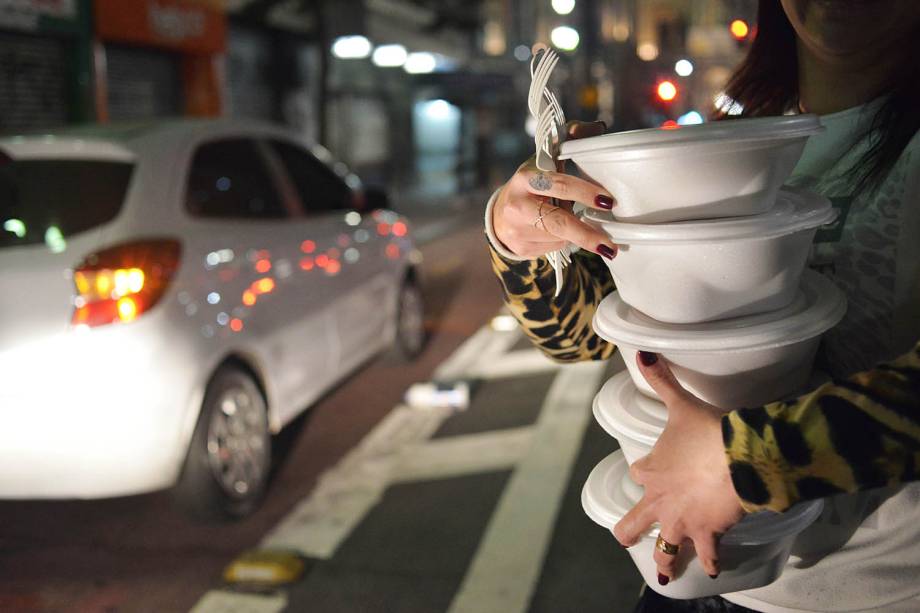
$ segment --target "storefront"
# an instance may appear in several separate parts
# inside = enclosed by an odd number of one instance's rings
[[[0,2],[0,133],[56,127],[68,123],[93,119],[89,4],[87,0],[17,0]]]
[[[94,0],[96,38],[95,52],[97,113],[101,121],[132,120],[181,115],[206,117],[220,115],[224,107],[223,92],[223,54],[226,48],[227,22],[220,3],[214,0]]]

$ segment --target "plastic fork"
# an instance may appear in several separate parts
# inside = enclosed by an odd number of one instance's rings
[[[528,95],[528,107],[536,122],[535,136],[536,164],[539,169],[546,171],[556,171],[559,146],[565,137],[565,116],[556,96],[548,87],[548,81],[559,59],[557,54],[551,49],[543,45],[534,45],[530,69],[532,81]],[[547,253],[546,257],[555,271],[556,289],[554,296],[559,296],[564,280],[563,270],[571,261],[571,253],[578,248],[573,245],[568,245],[562,249]],[[553,204],[558,206],[558,202],[553,198]]]

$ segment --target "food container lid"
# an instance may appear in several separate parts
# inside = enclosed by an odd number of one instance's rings
[[[607,381],[595,397],[593,411],[596,419],[606,432],[618,439],[624,437],[650,447],[654,445],[667,423],[667,407],[661,402],[641,394],[633,383],[628,371],[622,371]]]
[[[643,494],[643,488],[632,481],[628,473],[628,466],[622,451],[618,450],[605,458],[591,471],[582,491],[582,505],[587,515],[598,524],[610,529],[640,500]],[[823,509],[823,501],[819,499],[796,504],[782,514],[766,511],[747,515],[721,537],[720,543],[730,545],[753,545],[773,542],[802,531],[817,519]],[[656,537],[661,527],[655,523],[645,536]]]
[[[764,213],[749,216],[655,224],[626,223],[615,221],[610,212],[587,209],[582,215],[588,222],[598,226],[618,244],[683,244],[772,238],[815,228],[832,222],[838,214],[826,197],[804,189],[785,187],[778,191],[777,198],[773,207]]]
[[[659,148],[676,145],[715,144],[723,145],[733,141],[777,141],[814,135],[825,130],[814,113],[773,117],[726,120],[695,125],[635,130],[565,141],[561,146],[559,159],[569,159],[576,156],[617,153],[632,153],[642,149]]]
[[[845,316],[846,300],[843,292],[824,276],[811,270],[804,270],[796,299],[787,307],[766,313],[695,324],[670,324],[657,321],[628,306],[615,291],[602,300],[594,315],[593,326],[598,335],[608,341],[649,351],[704,352],[722,352],[759,350],[796,343],[818,336],[838,323]]]

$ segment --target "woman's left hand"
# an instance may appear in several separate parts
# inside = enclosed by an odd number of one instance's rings
[[[669,543],[685,546],[691,541],[701,564],[709,576],[716,577],[720,573],[717,549],[718,537],[740,520],[745,513],[733,487],[722,441],[721,426],[721,411],[685,390],[674,377],[668,365],[654,353],[638,352],[637,361],[642,374],[668,408],[668,423],[650,454],[634,463],[629,469],[633,480],[644,487],[644,496],[634,508],[628,512],[614,528],[614,535],[622,545],[630,547],[657,521],[661,527],[661,536]],[[663,586],[676,577],[676,556],[666,554],[656,549],[654,555],[659,574],[658,579]]]

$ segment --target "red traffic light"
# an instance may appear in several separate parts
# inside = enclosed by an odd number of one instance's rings
[[[675,84],[669,80],[665,80],[660,82],[657,86],[656,92],[658,99],[664,102],[671,102],[678,96],[678,90]]]
[[[750,32],[750,27],[744,20],[736,19],[731,22],[729,28],[732,35],[736,40],[742,41],[746,39]]]

